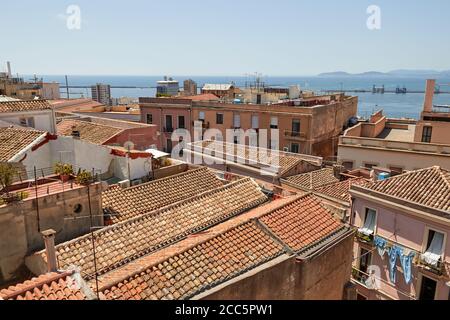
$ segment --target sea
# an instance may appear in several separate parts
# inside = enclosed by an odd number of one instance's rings
[[[274,77],[267,76],[260,79],[268,86],[286,87],[292,85],[299,85],[301,89],[322,92],[329,90],[371,90],[374,85],[380,87],[384,85],[385,89],[394,91],[398,87],[405,87],[410,91],[424,91],[426,78],[375,77],[322,77],[318,76],[304,77]],[[353,92],[347,94],[359,96],[358,115],[366,118],[375,111],[383,109],[385,114],[389,117],[418,119],[423,106],[424,93],[410,93],[402,94],[390,93],[380,94]],[[111,88],[112,98],[129,97],[135,98],[144,97],[154,97],[156,92],[156,82],[163,79],[163,76],[96,76],[68,75],[69,86],[88,86],[98,83],[108,84],[114,86],[146,87],[141,89],[137,88]],[[172,78],[179,81],[181,87],[184,80],[189,79],[196,81],[199,87],[206,83],[235,83],[235,85],[244,87],[248,83],[254,81],[253,77],[237,76],[172,76]],[[70,98],[81,97],[91,97],[90,88],[70,88]],[[450,94],[443,93],[435,95],[434,104],[450,105]],[[54,81],[65,85],[65,77],[61,75],[42,75],[44,81]],[[440,90],[450,92],[450,78],[441,78],[436,81],[442,85]],[[61,89],[61,97],[65,97],[65,89]],[[25,76],[26,80],[32,76]]]

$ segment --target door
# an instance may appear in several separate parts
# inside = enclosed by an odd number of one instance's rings
[[[435,298],[437,283],[436,281],[425,276],[422,276],[421,286],[419,300],[434,300]]]

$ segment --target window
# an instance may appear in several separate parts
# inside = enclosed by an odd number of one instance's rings
[[[270,128],[273,129],[278,129],[278,117],[271,117]]]
[[[240,118],[240,114],[234,114],[233,117],[233,122],[234,128],[240,128],[241,126]]]
[[[300,120],[295,119],[293,120],[292,121],[292,134],[296,136],[299,135],[300,131]]]
[[[26,127],[34,127],[35,123],[34,122],[34,118],[30,117],[31,118],[20,118],[20,125]]]
[[[433,300],[435,299],[437,283],[436,281],[427,277],[423,275],[422,275],[420,291],[419,300]]]
[[[403,168],[401,167],[390,166],[389,169],[390,171],[391,169],[392,174],[402,174],[403,172]]]
[[[223,119],[223,114],[221,113],[216,113],[216,124],[223,124],[224,118]]]
[[[172,151],[172,141],[171,139],[167,139],[166,144],[166,152],[171,153]]]
[[[153,119],[152,114],[146,114],[146,123],[149,124],[153,124]]]
[[[422,142],[426,143],[430,143],[431,141],[432,131],[432,127],[428,126],[424,126],[423,128],[422,137]]]
[[[291,152],[294,153],[299,153],[299,144],[295,143],[292,143],[291,146]]]
[[[183,129],[185,129],[185,117],[183,116],[178,116],[178,128]]]
[[[358,230],[360,232],[366,235],[370,236],[374,234],[375,233],[376,221],[376,212],[374,209],[366,208],[365,218],[363,227]]]
[[[364,167],[368,169],[372,169],[372,168],[377,166],[377,164],[369,163],[364,163]]]
[[[256,104],[261,104],[262,100],[262,98],[261,94],[257,94],[256,100]]]
[[[257,115],[252,115],[251,119],[252,125],[252,129],[259,129],[259,116]]]
[[[205,118],[205,112],[201,111],[200,113],[199,111],[199,121],[200,121],[204,122]]]
[[[173,131],[172,120],[172,116],[170,115],[166,115],[165,118],[166,128],[167,132],[171,132]]]
[[[443,253],[444,245],[444,240],[445,236],[443,233],[435,231],[430,229],[427,236],[426,241],[426,248],[425,253],[421,254],[421,259],[426,263],[432,266],[437,267],[441,259]]]
[[[342,166],[346,168],[344,169],[351,170],[352,170],[354,165],[353,161],[344,161],[346,162],[342,162]]]

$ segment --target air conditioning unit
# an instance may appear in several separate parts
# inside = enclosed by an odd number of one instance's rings
[[[141,184],[143,183],[142,179],[135,179],[137,180],[133,180],[131,183],[132,186],[136,186]]]
[[[289,152],[289,148],[288,147],[284,147],[283,150],[285,152]]]
[[[118,182],[119,187],[123,188],[121,189],[129,188],[130,186],[130,180],[125,180]]]

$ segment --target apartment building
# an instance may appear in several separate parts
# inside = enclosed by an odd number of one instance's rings
[[[102,84],[98,84],[91,86],[91,95],[93,100],[98,102],[107,106],[110,106],[112,101],[111,100],[111,90],[110,85]]]
[[[200,123],[205,133],[207,129],[217,129],[225,140],[227,128],[237,130],[235,136],[235,142],[241,142],[241,129],[245,131],[252,129],[258,134],[262,128],[268,130],[267,146],[278,145],[280,150],[295,153],[309,154],[326,158],[336,156],[338,137],[347,126],[350,118],[356,117],[358,98],[337,94],[333,95],[318,96],[268,105],[223,103],[215,101],[194,101],[190,99],[140,98],[141,122],[156,125],[161,133],[161,144],[166,151],[170,151],[179,142],[176,136],[172,141],[172,132],[180,128],[189,130],[193,141],[195,121]],[[275,141],[276,135],[270,129],[278,130],[278,141]],[[202,139],[210,139],[213,137],[203,136]]]
[[[399,173],[405,170],[413,170],[438,165],[444,168],[450,168],[450,130],[450,106],[433,105],[433,98],[435,87],[435,80],[428,80],[423,111],[419,121],[411,119],[388,119],[381,110],[373,114],[367,122],[362,122],[347,130],[339,140],[338,153],[338,162],[348,169],[363,167],[367,168],[380,167]]]
[[[358,299],[363,300],[448,300],[450,296],[450,280],[449,276],[450,264],[450,244],[449,240],[450,224],[450,172],[437,166],[400,175],[392,178],[363,185],[352,185],[349,192],[353,198],[353,214],[351,224],[358,229],[354,247],[354,259],[353,280],[357,287]]]

